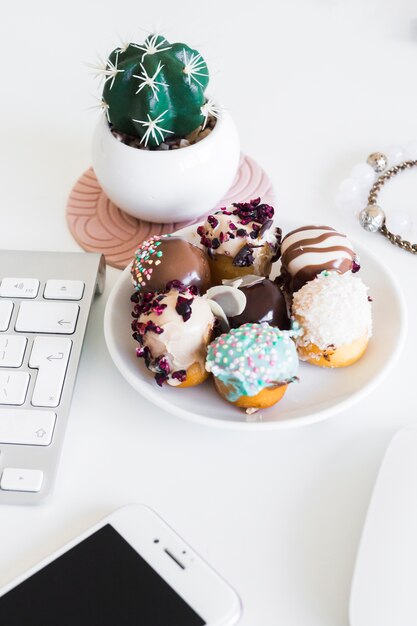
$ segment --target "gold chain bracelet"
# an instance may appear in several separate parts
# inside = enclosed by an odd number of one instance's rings
[[[386,225],[386,217],[384,211],[377,204],[378,193],[383,185],[390,179],[402,171],[417,166],[417,160],[408,160],[392,167],[379,176],[371,188],[368,197],[368,206],[359,213],[359,220],[362,227],[369,232],[379,232],[393,244],[413,254],[417,254],[417,244],[404,239],[400,235],[396,235],[389,231]],[[368,163],[372,165],[378,171],[375,166],[377,159],[384,156],[379,153],[373,153],[368,159]]]

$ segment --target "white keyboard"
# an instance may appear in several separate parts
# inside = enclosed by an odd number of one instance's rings
[[[20,504],[35,503],[49,494],[52,488],[65,432],[73,389],[91,304],[95,293],[101,293],[104,287],[105,269],[104,257],[94,253],[77,253],[0,251],[0,504]]]

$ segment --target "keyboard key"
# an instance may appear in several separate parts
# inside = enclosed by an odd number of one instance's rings
[[[48,446],[51,442],[55,424],[56,414],[52,410],[19,409],[0,408],[0,444],[20,444],[25,445]]]
[[[39,492],[41,488],[43,480],[43,472],[40,470],[13,468],[5,468],[3,471],[0,482],[0,489],[10,491]]]
[[[46,407],[57,407],[60,401],[63,386],[70,353],[72,346],[72,340],[58,337],[36,337],[34,340],[32,350],[29,361],[29,367],[39,369],[31,401],[32,405]]]
[[[0,405],[21,405],[24,403],[30,379],[30,375],[26,372],[20,371],[8,371],[10,370],[2,371],[0,369]]]
[[[0,297],[25,298],[36,298],[39,288],[39,280],[31,278],[3,278],[0,287]]]
[[[62,334],[71,334],[75,331],[79,310],[79,306],[71,303],[41,302],[21,302],[15,326],[15,330],[21,332],[47,333]]]
[[[3,300],[5,301],[0,301],[0,331],[5,331],[8,329],[13,309],[13,303],[10,301]]]
[[[80,252],[32,252],[0,250],[0,504],[26,504],[40,501],[49,494],[53,484],[67,424],[71,399],[93,295],[102,291],[105,264],[103,255]]]
[[[84,282],[79,280],[57,280],[53,279],[46,282],[44,293],[44,298],[47,299],[72,300],[79,300],[82,298],[84,290]]]
[[[0,367],[7,367],[16,368],[21,366],[22,364],[27,342],[27,338],[19,335],[0,335]]]

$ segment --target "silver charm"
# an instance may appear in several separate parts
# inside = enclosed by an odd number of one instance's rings
[[[380,173],[384,171],[387,167],[388,163],[388,159],[383,153],[379,152],[375,152],[370,154],[367,159],[367,163],[373,168],[375,172]]]
[[[376,232],[381,229],[381,228],[385,222],[385,214],[379,206],[375,205],[369,205],[359,213],[359,221],[362,227],[369,232]]]

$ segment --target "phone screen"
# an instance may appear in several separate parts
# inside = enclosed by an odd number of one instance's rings
[[[130,545],[111,525],[108,524],[24,581],[0,598],[0,624],[7,626],[166,626],[170,625],[199,626],[207,624],[159,575]]]

